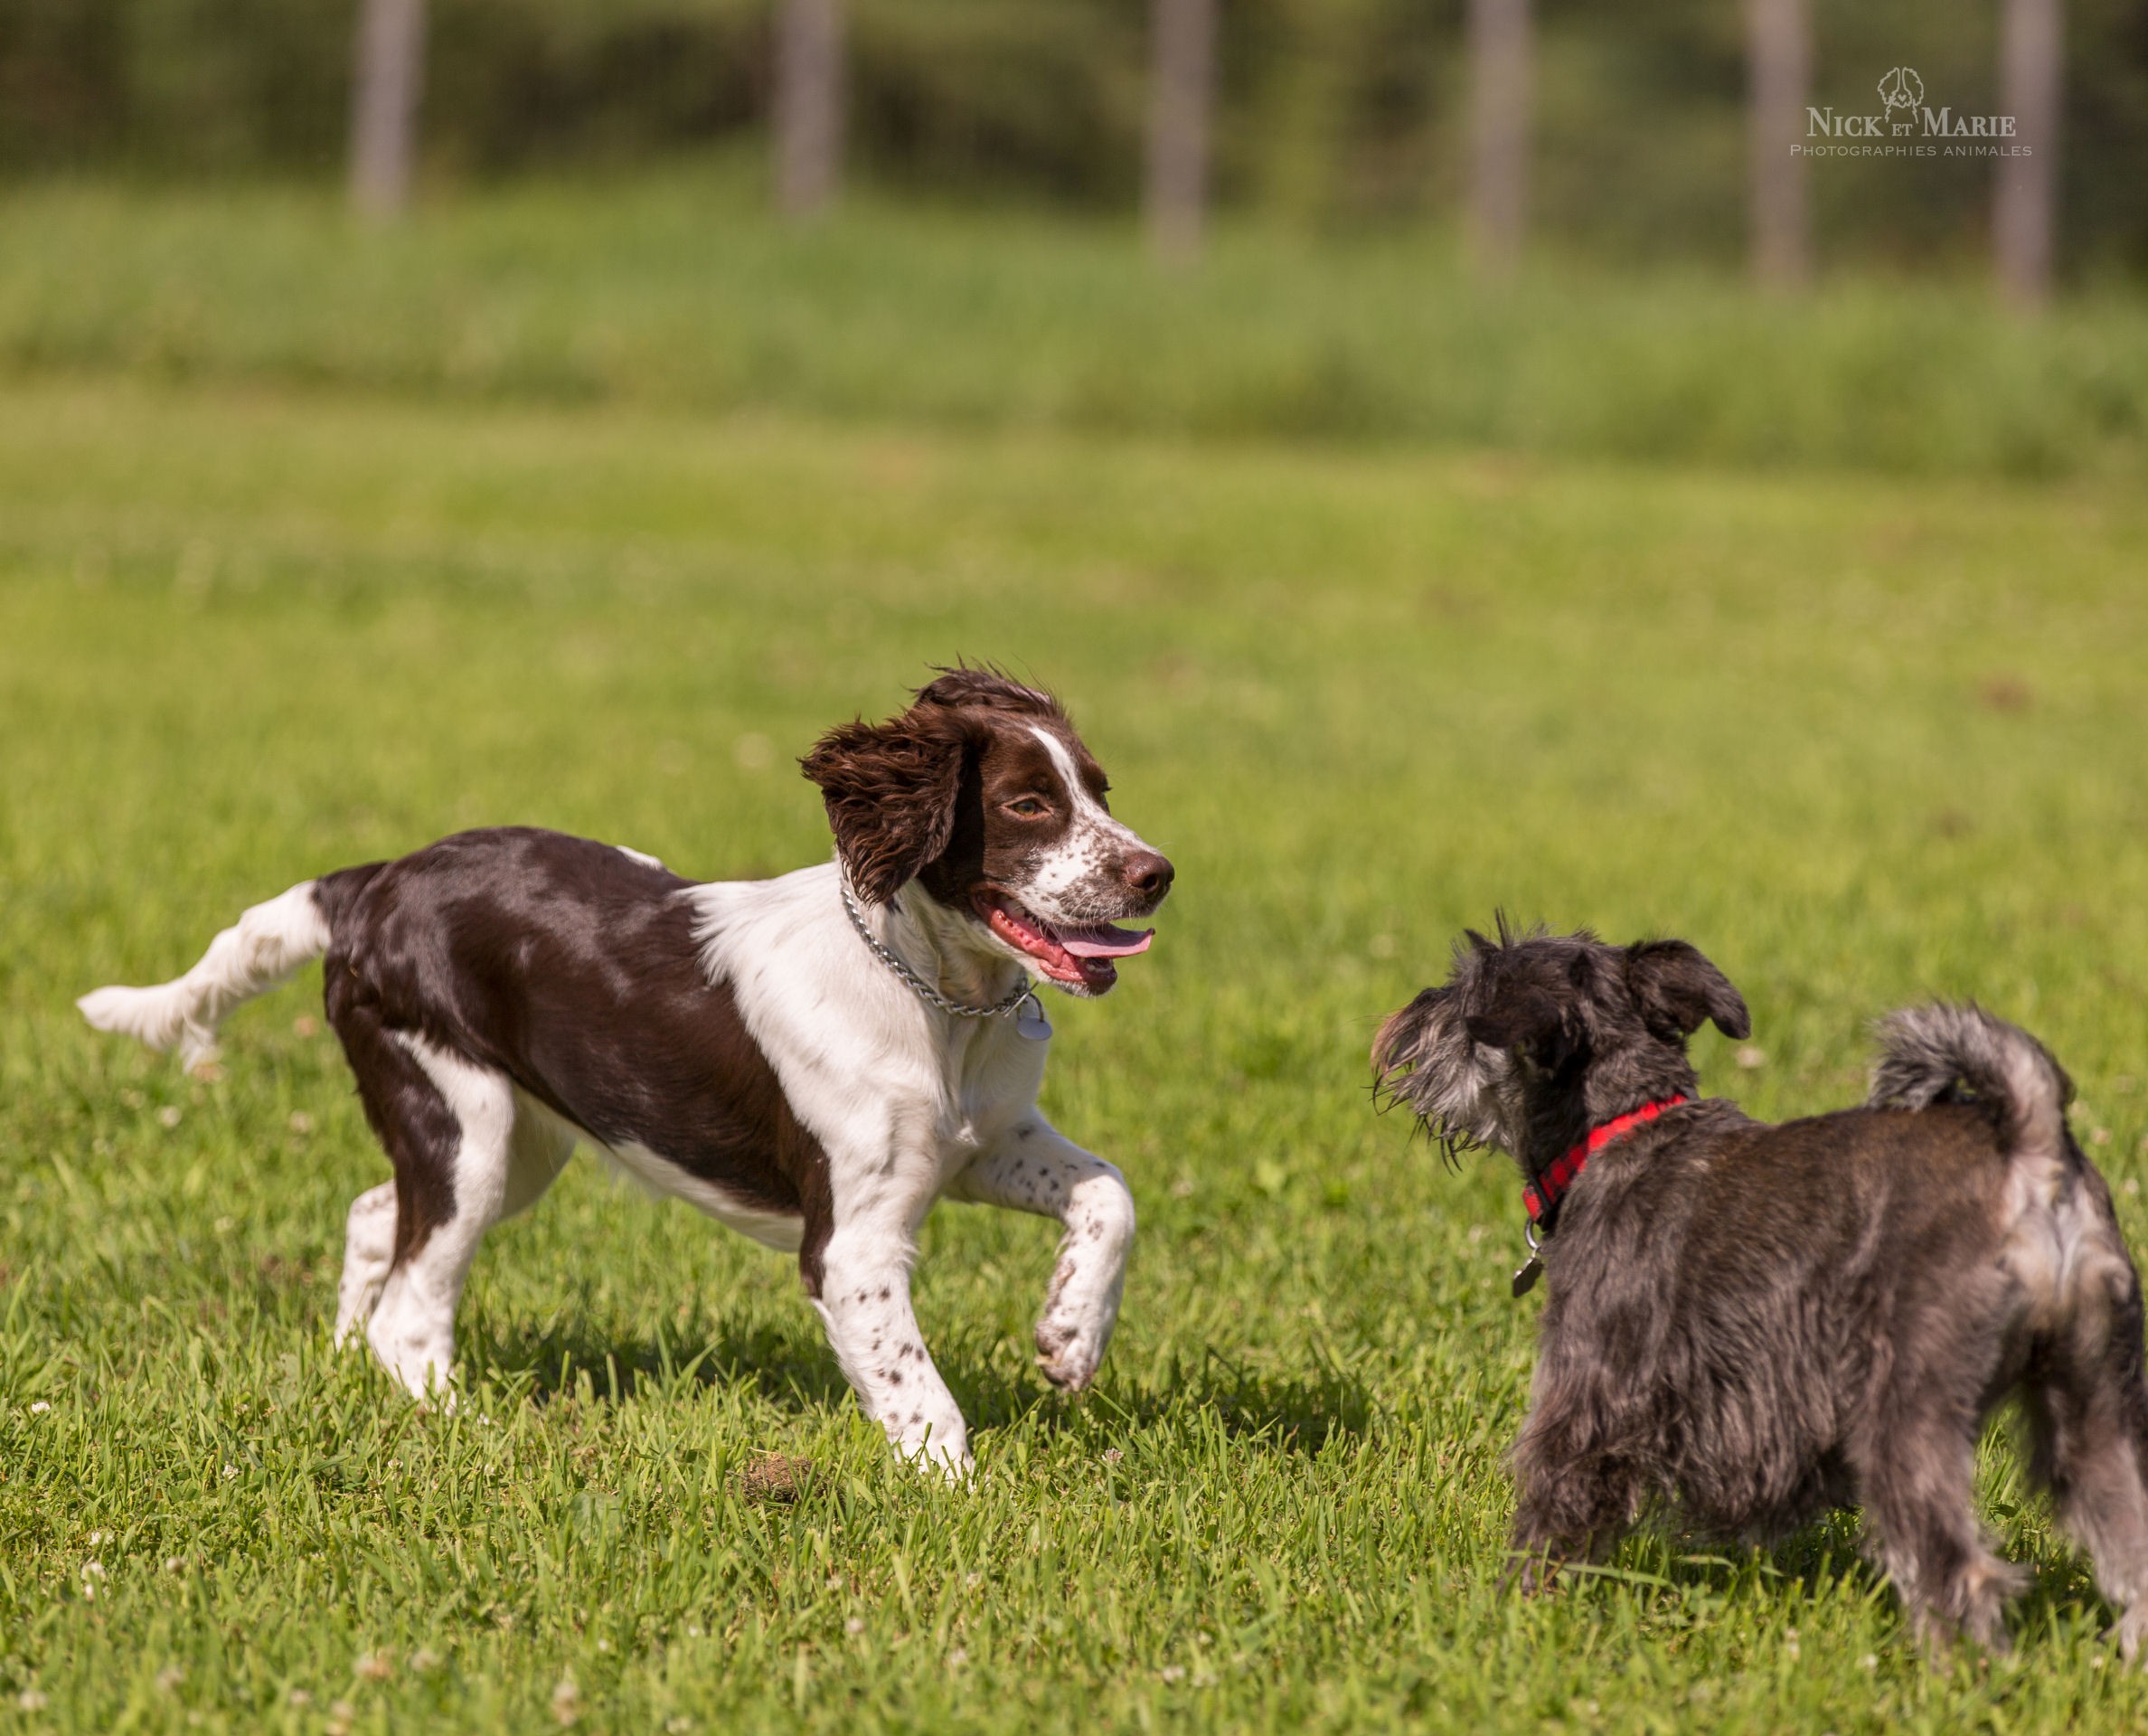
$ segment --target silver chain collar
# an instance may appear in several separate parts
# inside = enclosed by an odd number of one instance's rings
[[[1025,972],[1012,992],[992,1006],[975,1006],[955,1001],[941,993],[872,935],[843,875],[839,873],[839,890],[853,928],[878,959],[924,1001],[942,1012],[961,1018],[988,1018],[1003,1016],[1013,1011],[1032,996],[1034,987]]]

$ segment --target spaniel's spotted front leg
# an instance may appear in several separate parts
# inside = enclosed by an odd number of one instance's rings
[[[815,1303],[824,1320],[831,1345],[862,1408],[906,1458],[933,1461],[953,1476],[966,1472],[971,1464],[964,1417],[927,1349],[911,1306],[910,1275],[915,1249],[906,1226],[868,1221],[835,1230],[824,1247]]]
[[[969,1165],[951,1188],[947,1196],[1056,1218],[1065,1226],[1044,1307],[1035,1334],[1040,1369],[1055,1386],[1079,1392],[1094,1379],[1116,1325],[1135,1223],[1134,1198],[1116,1168],[1075,1146],[1033,1111],[1018,1121],[999,1145]]]

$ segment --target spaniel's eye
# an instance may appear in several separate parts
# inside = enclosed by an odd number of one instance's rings
[[[1006,811],[1018,816],[1026,818],[1041,816],[1050,811],[1047,803],[1036,797],[1029,795],[1006,804]]]

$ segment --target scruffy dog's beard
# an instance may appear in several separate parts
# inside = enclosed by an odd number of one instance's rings
[[[1977,1435],[1993,1407],[2015,1393],[2030,1425],[2030,1474],[2053,1494],[2061,1523],[2091,1556],[2129,1658],[2148,1628],[2148,1418],[2140,1287],[2104,1181],[2066,1127],[2067,1077],[2033,1037],[1973,1007],[1936,1005],[1898,1014],[1886,1024],[1872,1099],[1865,1107],[1771,1127],[1718,1099],[1673,1106],[1588,1155],[1543,1246],[1548,1284],[1531,1409],[1514,1452],[1516,1567],[1528,1585],[1549,1584],[1561,1562],[1600,1558],[1652,1507],[1702,1532],[1756,1542],[1780,1535],[1836,1505],[1862,1505],[1870,1547],[1924,1636],[2005,1645],[2004,1605],[2020,1575],[1993,1554],[1973,1511]],[[1623,949],[1576,937],[1471,937],[1451,978],[1388,1022],[1374,1054],[1385,1088],[1443,1137],[1505,1142],[1527,1178],[1540,1178],[1574,1140],[1647,1101],[1699,1095],[1684,1042],[1704,1019],[1745,1035],[1744,1005],[1713,966],[1680,942]]]

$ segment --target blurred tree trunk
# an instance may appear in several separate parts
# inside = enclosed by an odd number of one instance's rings
[[[1262,190],[1267,204],[1295,220],[1310,223],[1332,215],[1343,201],[1358,73],[1368,57],[1367,42],[1385,0],[1288,0],[1282,12],[1286,45],[1271,85],[1258,106],[1265,118],[1258,134]]]
[[[777,200],[781,213],[795,220],[810,219],[825,210],[837,193],[842,159],[843,24],[841,0],[777,0],[775,107]]]
[[[1750,229],[1752,269],[1757,281],[1766,288],[1784,289],[1802,287],[1811,278],[1812,263],[1805,160],[1796,153],[1810,90],[1813,58],[1809,0],[1747,0],[1750,91]]]
[[[2016,307],[2034,310],[2049,297],[2055,247],[2058,155],[2062,99],[2063,28],[2061,0],[2002,0],[1999,112],[2016,117],[2017,132],[2011,144],[2027,147],[2032,156],[2002,157],[1997,165],[1993,219],[1994,262],[2002,291]]]
[[[1525,236],[1532,80],[1532,33],[1529,0],[1470,0],[1469,24],[1472,118],[1468,223],[1470,246],[1479,269],[1496,275],[1506,275],[1518,262]]]
[[[1217,0],[1152,0],[1152,52],[1146,150],[1145,214],[1152,248],[1166,260],[1183,261],[1197,256],[1201,243],[1207,193],[1210,118],[1214,89]]]
[[[423,83],[425,44],[425,0],[363,0],[356,39],[349,182],[351,200],[362,214],[375,219],[391,219],[408,204],[415,156],[417,120]]]

